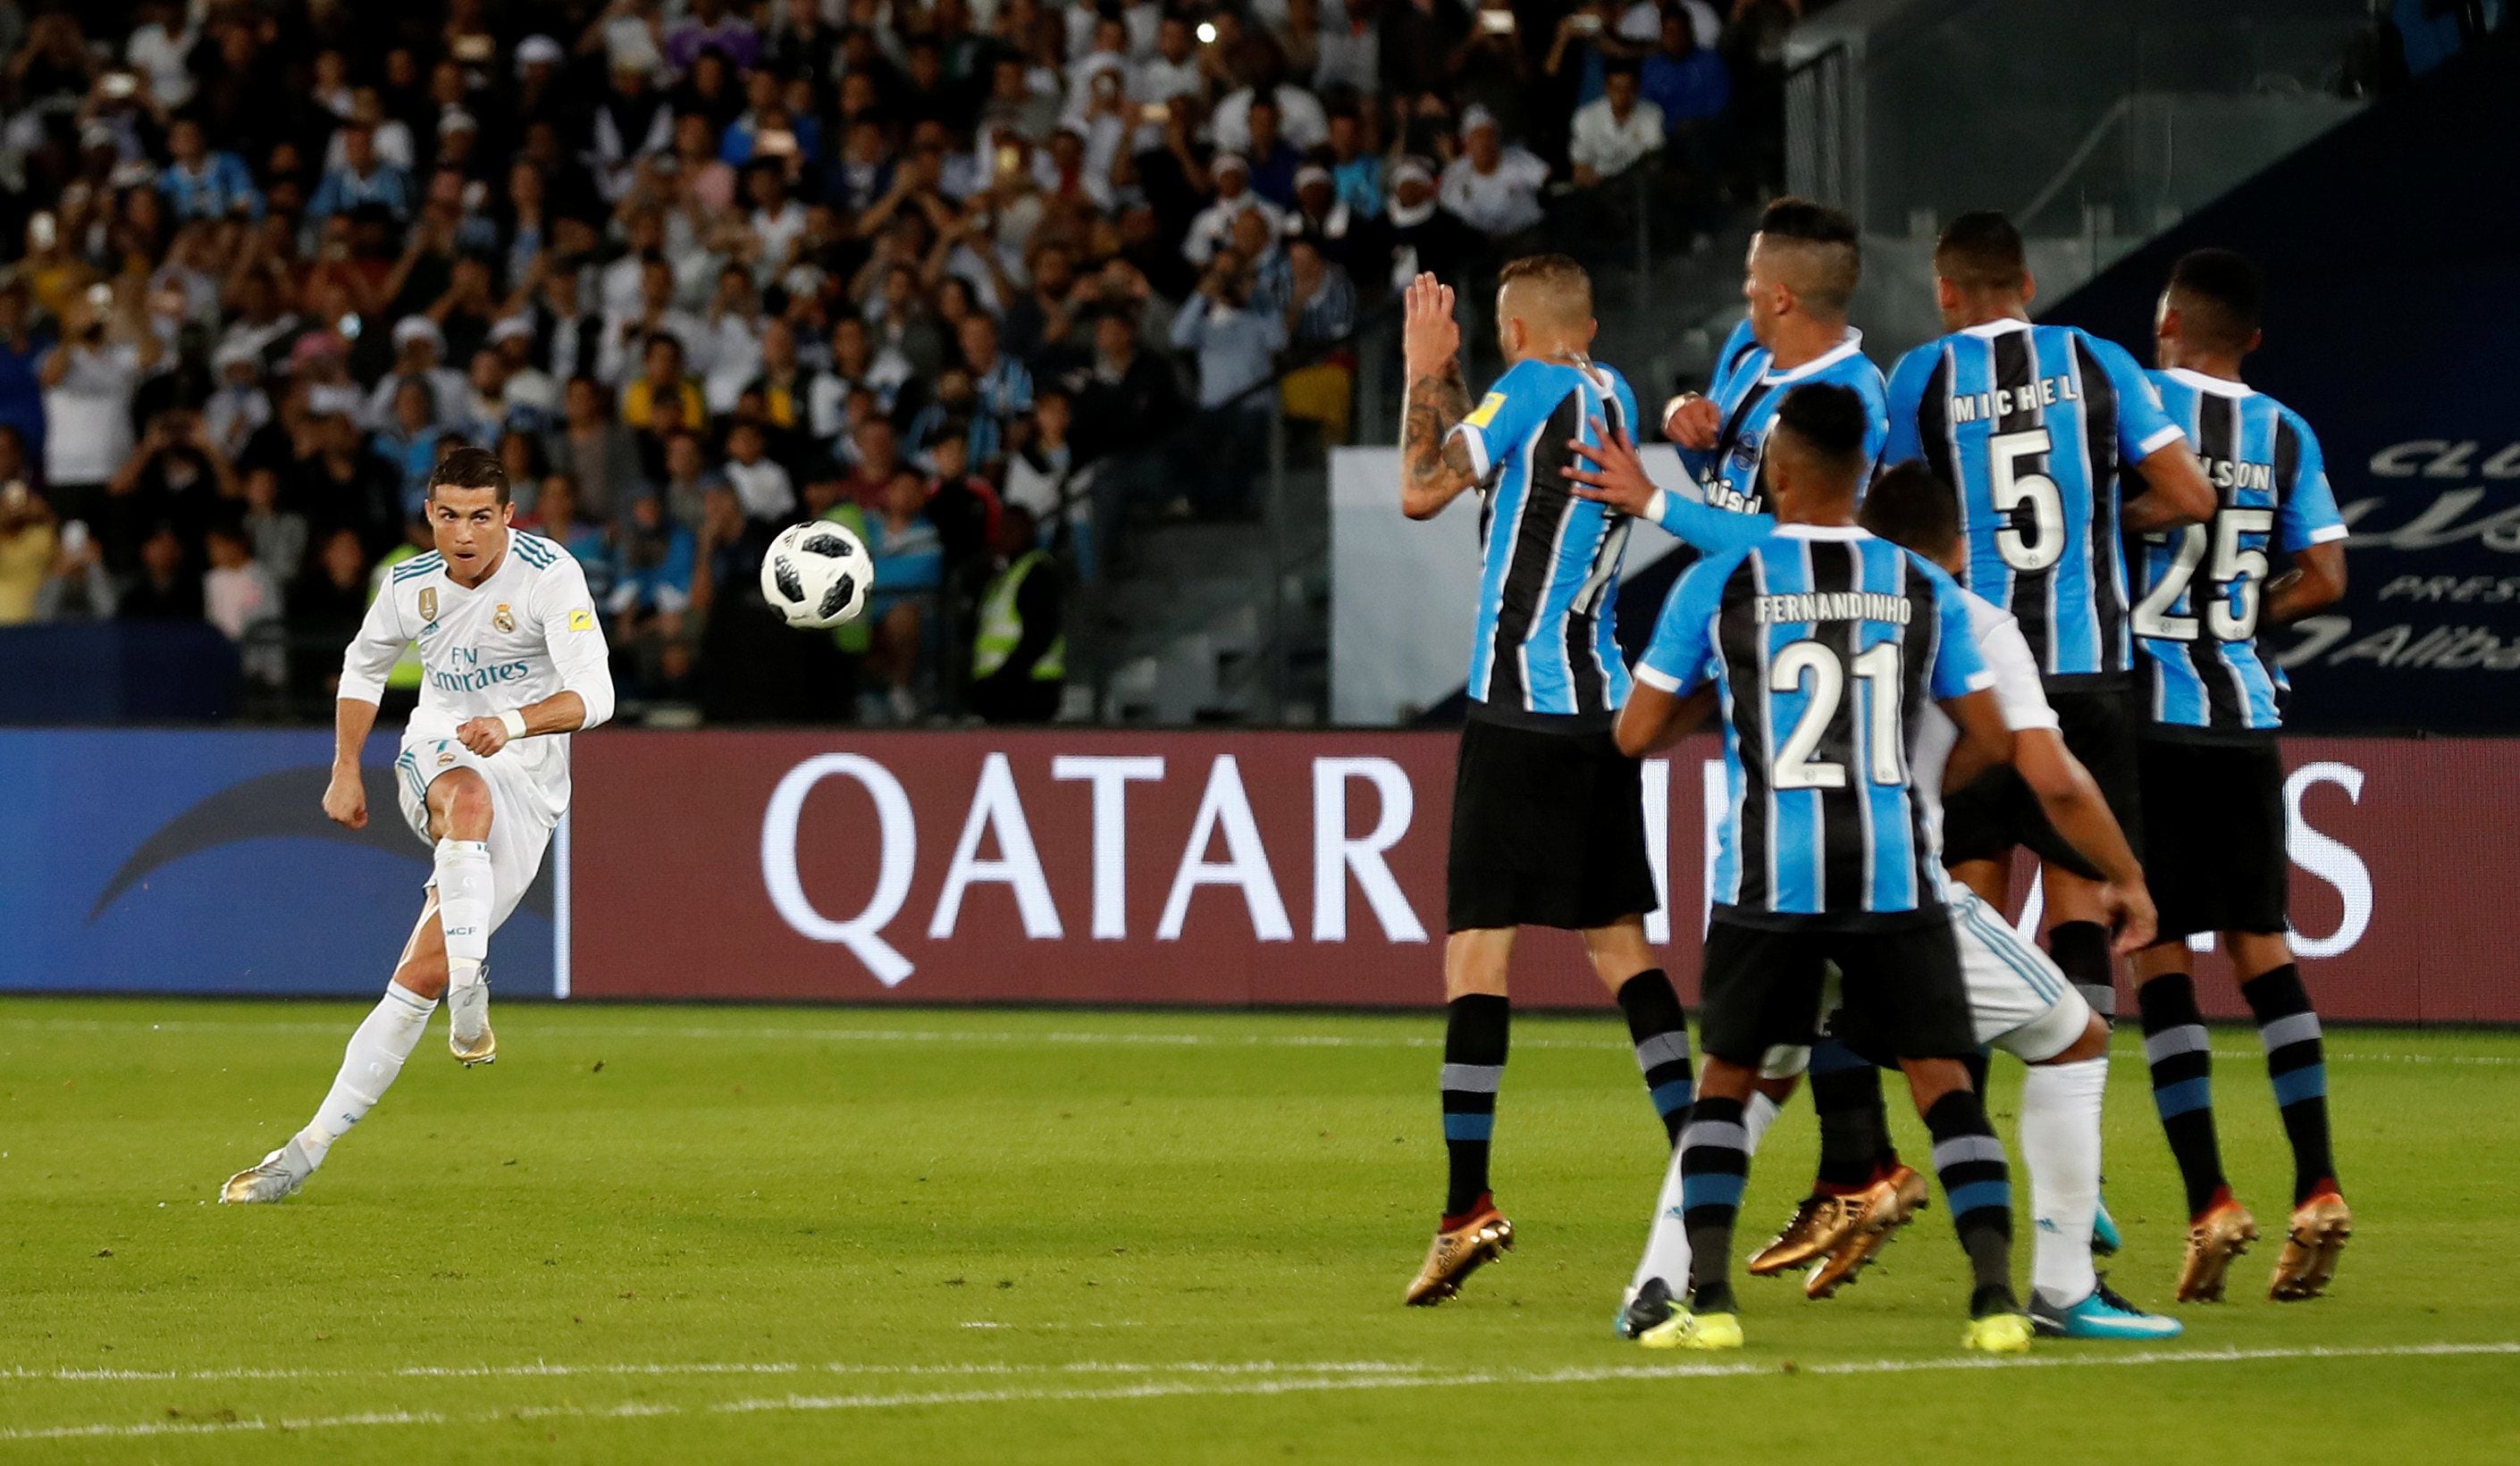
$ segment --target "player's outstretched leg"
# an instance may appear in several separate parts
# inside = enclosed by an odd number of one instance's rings
[[[289,1142],[226,1182],[219,1197],[224,1204],[277,1202],[295,1192],[324,1161],[332,1144],[367,1114],[399,1075],[407,1057],[423,1036],[444,986],[444,955],[434,901],[428,908],[382,999],[353,1033],[335,1082],[315,1115]]]
[[[2222,1168],[2212,1107],[2210,1040],[2194,996],[2192,980],[2184,970],[2186,948],[2177,939],[2148,949],[2138,956],[2138,997],[2155,1105],[2184,1184],[2190,1225],[2176,1296],[2180,1302],[2220,1302],[2228,1266],[2259,1235],[2254,1219],[2232,1196]]]
[[[487,842],[492,827],[492,803],[487,780],[470,769],[451,769],[431,782],[427,794],[433,827],[440,832],[434,846],[433,861],[448,972],[449,1047],[454,1056],[468,1067],[495,1062],[497,1042],[488,1020],[488,985],[484,974],[491,920],[496,907],[492,860]]]
[[[1404,1292],[1405,1304],[1429,1307],[1455,1296],[1470,1273],[1512,1247],[1512,1227],[1492,1202],[1489,1164],[1497,1098],[1508,1050],[1510,1001],[1500,989],[1513,935],[1509,930],[1456,932],[1447,945],[1448,987],[1456,993],[1448,1004],[1447,1033],[1439,1085],[1448,1172],[1447,1203],[1426,1259]]]
[[[2281,936],[2234,933],[2227,937],[2238,969],[2246,972],[2272,959],[2279,960],[2240,986],[2258,1028],[2279,1112],[2296,1163],[2293,1207],[2285,1243],[2271,1280],[2270,1297],[2277,1301],[2301,1301],[2320,1296],[2332,1276],[2354,1222],[2336,1180],[2330,1144],[2321,1029],[2305,987]]]

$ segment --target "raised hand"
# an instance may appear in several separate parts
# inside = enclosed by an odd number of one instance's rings
[[[1428,273],[1420,273],[1404,289],[1404,359],[1406,374],[1411,380],[1441,373],[1457,358],[1462,338],[1455,313],[1455,291]]]

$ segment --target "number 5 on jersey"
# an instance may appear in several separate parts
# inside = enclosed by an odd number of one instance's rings
[[[2044,460],[2053,449],[2048,429],[2042,427],[1993,435],[1989,440],[1991,500],[1994,510],[2007,521],[1997,528],[1994,536],[1999,555],[2013,571],[2024,573],[2042,571],[2055,564],[2065,551],[2062,497],[2056,483],[2043,473],[2023,470],[2031,460]]]

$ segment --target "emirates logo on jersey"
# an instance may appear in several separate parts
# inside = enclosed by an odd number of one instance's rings
[[[516,620],[509,604],[502,602],[497,604],[492,619],[492,623],[495,629],[504,633],[516,630]]]
[[[435,587],[424,587],[419,594],[418,605],[419,611],[424,621],[433,621],[437,618],[438,599]]]

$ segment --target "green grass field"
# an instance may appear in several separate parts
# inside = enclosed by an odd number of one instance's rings
[[[1718,1457],[1942,1462],[2005,1449],[2084,1462],[2520,1460],[2519,1036],[2346,1030],[2329,1035],[2341,1165],[2361,1226],[2332,1298],[2284,1308],[2261,1300],[2272,1242],[2241,1261],[2229,1305],[2186,1310],[2187,1337],[2157,1349],[2045,1344],[2023,1363],[1985,1364],[1957,1349],[1962,1269],[1939,1203],[1856,1289],[1812,1305],[1785,1283],[1743,1282],[1750,1349],[1713,1362],[1620,1345],[1607,1328],[1660,1174],[1659,1137],[1615,1018],[1520,1020],[1500,1113],[1497,1179],[1521,1246],[1441,1310],[1398,1306],[1441,1195],[1432,1017],[507,1006],[498,1066],[465,1073],[444,1055],[442,1016],[387,1099],[297,1198],[271,1209],[207,1205],[218,1183],[300,1125],[333,1074],[355,1005],[8,1000],[0,1015],[0,1462],[272,1460],[1663,1461]],[[2110,1200],[2130,1239],[2114,1279],[2141,1302],[2167,1299],[2182,1219],[2133,1040],[2123,1035],[2110,1101]],[[2234,1179],[2274,1233],[2290,1175],[2251,1034],[2218,1029],[2218,1094]],[[1765,1238],[1809,1176],[1814,1132],[1801,1107],[1778,1124],[1750,1188],[1743,1245]],[[1995,1109],[2008,1136],[2018,1069],[2001,1060]]]

